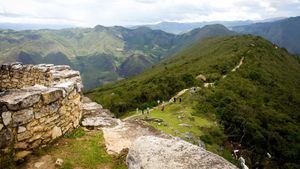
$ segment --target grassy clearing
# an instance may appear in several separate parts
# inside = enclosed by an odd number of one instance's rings
[[[85,132],[82,128],[78,128],[73,132],[65,136],[65,138],[60,139],[57,144],[41,153],[40,155],[48,154],[55,158],[60,158],[64,160],[63,167],[62,165],[61,169],[72,169],[76,167],[78,168],[95,169],[101,168],[106,169],[126,169],[127,167],[125,163],[126,153],[121,154],[117,156],[113,156],[106,153],[103,135],[102,131],[95,131]]]
[[[181,97],[183,102],[172,103],[165,106],[165,110],[163,112],[160,107],[156,108],[147,115],[136,114],[136,111],[129,112],[121,117],[124,118],[129,116],[133,116],[136,118],[151,119],[160,119],[164,121],[162,122],[149,121],[150,125],[164,132],[183,139],[194,144],[199,144],[200,139],[205,142],[206,149],[222,156],[228,160],[234,162],[231,155],[230,151],[223,148],[224,142],[224,136],[222,127],[218,125],[215,117],[211,116],[196,116],[195,109],[195,105],[196,103],[194,97],[196,97],[196,94],[192,94],[188,91]]]

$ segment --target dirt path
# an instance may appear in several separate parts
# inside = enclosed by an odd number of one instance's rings
[[[231,70],[233,72],[234,72],[238,69],[239,69],[242,64],[243,64],[244,58],[245,57],[242,57],[239,63],[236,67]]]

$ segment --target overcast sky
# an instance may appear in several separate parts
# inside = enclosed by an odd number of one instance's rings
[[[300,0],[0,0],[0,22],[17,23],[57,24],[64,24],[89,27],[99,24],[108,26],[115,25],[130,25],[150,23],[154,23],[162,21],[193,22],[223,20],[258,20],[276,17],[284,17],[300,15]]]

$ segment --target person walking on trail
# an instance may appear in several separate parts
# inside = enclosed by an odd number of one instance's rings
[[[174,102],[175,104],[176,102],[176,98],[175,96],[173,100]]]
[[[165,105],[164,100],[162,103],[162,107],[161,111],[164,111]]]
[[[161,104],[160,103],[160,100],[157,100],[157,105]]]
[[[180,97],[179,100],[180,104],[182,100]]]
[[[147,114],[148,116],[150,112],[150,108],[148,107],[147,107]]]

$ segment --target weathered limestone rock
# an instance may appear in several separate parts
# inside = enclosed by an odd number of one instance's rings
[[[15,156],[14,160],[17,161],[22,159],[28,155],[32,153],[32,151],[20,151],[22,152],[18,152]]]
[[[105,109],[100,105],[94,102],[87,102],[83,104],[83,118],[82,123],[81,121],[82,126],[91,127],[100,127],[115,126],[118,122],[118,120],[114,118],[112,118],[113,116],[111,112],[109,110]]]
[[[159,131],[141,121],[124,121],[126,122],[119,121],[117,126],[111,127],[106,127],[102,128],[107,152],[110,154],[120,153],[123,149],[129,148],[134,141],[138,138],[142,136],[154,135],[157,136],[166,138],[170,138],[172,137]]]
[[[117,124],[117,119],[114,119],[110,117],[101,117],[97,116],[99,117],[92,117],[84,118],[82,122],[81,121],[82,125],[83,126],[90,127],[92,126],[97,127],[95,126],[99,127],[102,127],[113,126]]]
[[[54,88],[50,88],[50,89],[42,93],[42,97],[44,104],[49,104],[63,97],[63,91],[60,89]]]
[[[205,82],[207,79],[204,75],[200,74],[196,77],[197,80],[201,80]]]
[[[143,136],[134,141],[131,146],[128,154],[126,159],[129,169],[156,169],[160,168],[169,169],[195,169],[193,168],[210,169],[212,168],[217,169],[237,169],[237,167],[232,164],[221,157],[217,155],[207,151],[199,147],[182,140],[176,139],[166,139],[153,136]]]
[[[12,120],[11,112],[3,112],[2,115],[3,122],[5,126],[8,126]]]
[[[27,130],[26,127],[20,126],[18,128],[18,133],[21,133],[26,131]]]
[[[32,137],[32,134],[28,131],[26,132],[25,132],[17,134],[17,140],[20,141],[26,140]]]
[[[26,149],[28,146],[28,144],[24,142],[20,142],[16,143],[14,147],[17,149]]]
[[[14,90],[13,90],[3,93],[5,94],[0,97],[0,104],[6,105],[9,110],[14,110],[12,111],[19,110],[25,108],[27,108],[33,105],[39,101],[40,99],[40,95],[37,93],[40,91],[30,90],[26,89]]]
[[[55,126],[52,130],[52,139],[54,139],[62,135],[62,131],[60,127]]]
[[[24,109],[13,113],[12,117],[13,121],[13,125],[16,126],[25,124],[32,120],[34,117],[33,112],[33,108],[28,108],[30,109]]]

